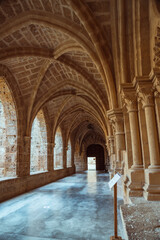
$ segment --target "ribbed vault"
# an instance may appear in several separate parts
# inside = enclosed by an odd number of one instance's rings
[[[29,135],[31,131],[33,121],[39,111],[43,109],[47,125],[52,131],[53,137],[58,126],[64,129],[68,138],[79,139],[82,143],[84,138],[94,132],[100,136],[105,141],[107,134],[106,112],[109,108],[117,105],[114,82],[111,50],[110,15],[110,6],[109,1],[81,1],[81,5],[78,1],[61,0],[49,1],[37,0],[16,0],[16,2],[9,0],[2,0],[0,4],[0,64],[12,74],[21,98],[19,109],[23,106],[25,113],[25,122],[24,135]],[[85,15],[88,14],[88,23],[86,22]],[[106,45],[104,54],[102,54],[104,45]],[[97,37],[99,37],[99,43],[97,46]],[[90,24],[94,24],[91,29]],[[11,80],[6,78],[6,82]],[[99,19],[101,23],[99,26]]]

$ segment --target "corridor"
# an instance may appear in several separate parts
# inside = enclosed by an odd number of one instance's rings
[[[72,240],[109,240],[113,233],[113,198],[108,186],[109,175],[103,172],[89,171],[85,172],[79,173],[44,186],[0,204],[0,240],[46,240],[57,239],[61,240],[65,239]],[[123,237],[121,221],[119,215],[119,235]],[[117,204],[123,204],[120,199]]]

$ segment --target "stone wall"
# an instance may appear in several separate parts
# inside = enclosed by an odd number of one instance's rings
[[[85,153],[83,150],[80,154],[80,147],[78,143],[78,141],[75,146],[74,159],[74,163],[76,168],[76,172],[84,171],[87,170],[87,160],[85,154]]]
[[[17,151],[17,124],[16,113],[13,100],[11,95],[9,89],[3,79],[1,79],[0,82],[0,177],[11,177],[16,176],[16,171]]]
[[[18,195],[34,189],[36,188],[52,182],[67,176],[71,175],[75,173],[75,170],[73,166],[72,168],[70,168],[59,170],[36,174],[28,176],[21,178],[17,177],[10,179],[8,179],[4,181],[0,181],[0,202],[4,201],[10,198],[14,197]]]

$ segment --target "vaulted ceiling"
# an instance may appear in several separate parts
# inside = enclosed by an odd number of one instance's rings
[[[84,139],[90,133],[100,135],[103,139],[107,130],[106,115],[106,111],[110,108],[116,105],[116,100],[113,69],[110,14],[110,0],[4,0],[0,0],[0,63],[2,69],[7,69],[13,77],[16,85],[19,90],[19,95],[25,109],[28,124],[31,124],[34,118],[40,109],[43,109],[55,128],[59,125],[67,130],[68,134],[75,133],[75,135]]]

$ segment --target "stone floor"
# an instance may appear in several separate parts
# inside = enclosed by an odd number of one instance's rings
[[[87,172],[79,173],[42,187],[7,201],[0,204],[0,240],[46,240],[57,239],[61,240],[65,239],[72,240],[109,240],[113,233],[113,198],[107,182],[109,178],[108,174],[94,171],[89,171]],[[119,235],[123,237],[122,224],[120,221],[120,214],[118,209],[119,227]],[[118,200],[118,205],[122,204],[122,200]]]

